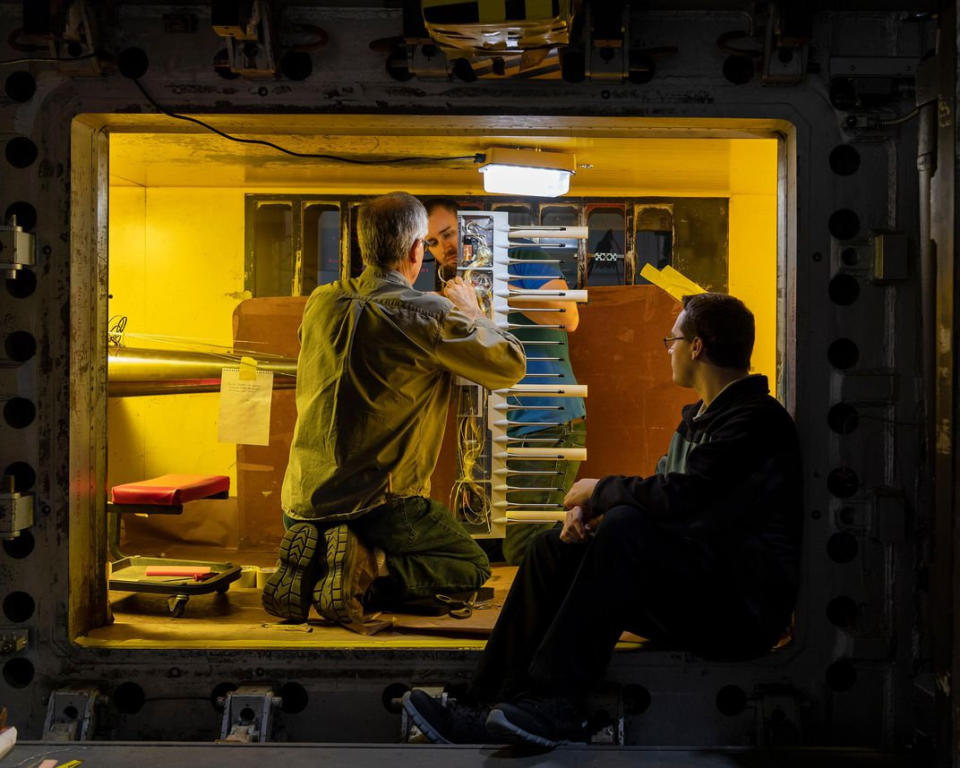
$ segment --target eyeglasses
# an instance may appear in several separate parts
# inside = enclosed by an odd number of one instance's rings
[[[662,339],[665,349],[669,351],[671,348],[674,342],[682,340],[688,340],[684,337],[681,336],[677,337],[665,337]]]

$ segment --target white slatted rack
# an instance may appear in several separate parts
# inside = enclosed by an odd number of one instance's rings
[[[540,448],[515,445],[519,440],[507,436],[508,428],[526,423],[509,417],[508,397],[530,395],[565,397],[587,397],[587,386],[543,383],[529,383],[489,392],[486,424],[490,438],[490,486],[491,534],[502,537],[505,523],[556,521],[563,518],[563,512],[552,505],[515,505],[507,499],[508,491],[521,489],[509,481],[518,474],[507,468],[508,459],[520,459],[553,463],[557,461],[582,461],[586,459],[586,448]],[[461,212],[459,224],[460,233],[465,232],[464,216],[475,221],[478,216],[489,217],[492,223],[492,253],[490,297],[491,318],[499,327],[511,330],[517,327],[508,321],[512,301],[521,300],[526,304],[561,300],[579,302],[587,302],[587,290],[519,290],[510,287],[511,266],[526,262],[510,255],[510,239],[568,238],[587,239],[587,227],[508,227],[508,212]],[[528,358],[549,359],[551,342],[536,341],[523,344]],[[521,490],[550,490],[549,477],[557,478],[555,471],[535,471],[544,476],[543,488],[525,488]],[[559,260],[536,260],[536,264],[549,263],[559,264]],[[556,311],[532,307],[522,311]],[[540,325],[541,328],[561,328],[555,325]]]

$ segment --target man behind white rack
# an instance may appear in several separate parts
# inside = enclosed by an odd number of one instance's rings
[[[514,328],[513,333],[522,342],[549,342],[528,350],[526,375],[521,384],[577,384],[570,362],[567,335],[580,325],[577,302],[559,300],[534,303],[512,302],[508,322],[526,327]],[[508,436],[524,440],[512,443],[515,447],[553,448],[583,448],[586,442],[585,404],[582,398],[523,396],[510,398],[509,419],[523,424],[508,428]],[[551,504],[561,511],[564,497],[576,478],[580,461],[548,462],[510,459],[508,469],[518,474],[510,476],[509,486],[544,486],[543,471],[555,471],[549,481],[554,491],[510,491],[510,504]],[[425,201],[429,219],[427,245],[437,262],[438,287],[456,276],[458,252],[458,204],[452,199],[439,198]],[[526,290],[567,290],[568,286],[560,270],[542,249],[533,245],[518,245],[510,248],[510,258],[518,262],[510,265],[510,288]],[[536,534],[553,527],[553,523],[539,524],[508,524],[503,545],[504,559],[510,564],[519,565]],[[557,360],[537,360],[538,356]],[[534,308],[541,311],[522,312]]]

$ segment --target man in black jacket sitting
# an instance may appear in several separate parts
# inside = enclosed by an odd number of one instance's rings
[[[520,567],[466,696],[443,704],[419,689],[404,696],[405,711],[430,740],[439,742],[482,743],[497,740],[546,746],[588,738],[584,706],[587,693],[603,676],[620,633],[628,629],[666,647],[694,652],[708,659],[735,660],[757,657],[770,650],[790,621],[797,592],[801,525],[801,461],[795,424],[780,403],[768,394],[767,377],[748,374],[754,339],[754,316],[736,297],[707,293],[683,298],[683,308],[664,343],[669,353],[674,383],[694,389],[701,399],[682,410],[682,420],[655,474],[646,478],[617,476],[579,480],[566,496],[567,515],[562,527],[544,532],[535,540]]]

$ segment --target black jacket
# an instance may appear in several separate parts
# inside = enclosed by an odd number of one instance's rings
[[[752,374],[725,388],[702,415],[697,416],[702,402],[683,407],[682,420],[655,475],[644,477],[608,476],[599,481],[591,500],[591,514],[600,514],[617,505],[639,506],[662,525],[698,544],[706,560],[720,575],[732,578],[761,612],[792,610],[799,578],[799,559],[802,519],[802,476],[799,443],[794,422],[782,405],[769,395],[766,376]]]

